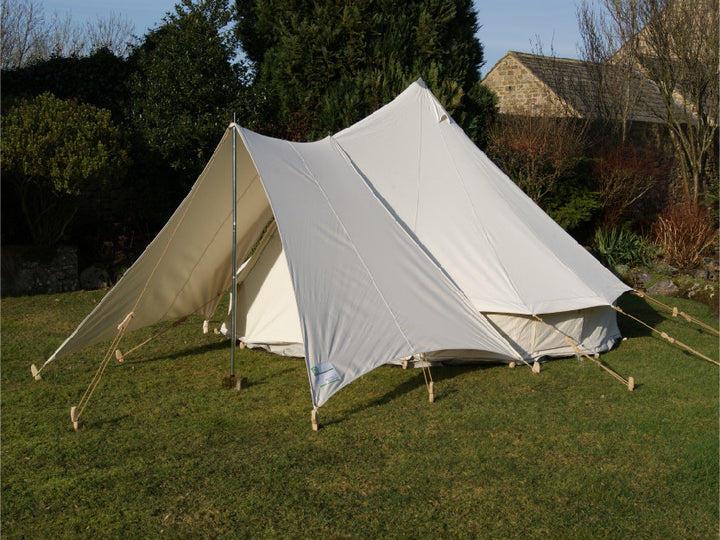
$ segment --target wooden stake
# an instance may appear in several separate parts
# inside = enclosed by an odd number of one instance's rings
[[[514,362],[510,362],[508,366],[512,369],[516,367],[516,363]]]
[[[120,349],[116,349],[115,354],[116,358],[120,363],[124,362],[124,357]]]
[[[77,411],[77,407],[73,406],[72,406],[70,410],[70,415],[73,426],[75,431],[78,431],[79,427],[79,415]]]
[[[629,377],[628,382],[628,389],[629,391],[633,391],[635,386],[634,383],[634,379],[633,377]]]
[[[314,431],[318,431],[319,427],[318,418],[318,413],[317,409],[313,409],[311,413],[312,430]]]
[[[430,403],[434,403],[434,382],[432,381],[430,381],[428,386],[429,396],[429,401]]]
[[[533,365],[532,370],[535,373],[540,373],[541,370],[540,363],[536,360]]]
[[[36,368],[35,364],[32,364],[31,367],[31,372],[33,376],[34,380],[41,380],[42,377],[41,376],[38,369]]]

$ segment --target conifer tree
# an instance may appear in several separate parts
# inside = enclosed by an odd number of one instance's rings
[[[483,49],[475,35],[478,28],[477,18],[471,0],[373,0],[351,3],[334,0],[238,0],[236,34],[256,73],[254,84],[265,92],[276,103],[275,134],[300,139],[318,138],[346,127],[389,101],[413,81],[422,77],[452,115],[477,143],[484,144],[486,122],[494,107],[494,97],[479,81],[479,69],[483,64]]]

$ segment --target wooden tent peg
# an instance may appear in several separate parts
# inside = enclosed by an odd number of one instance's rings
[[[77,411],[77,407],[73,406],[72,406],[70,410],[70,415],[73,426],[75,431],[78,431],[79,427],[79,415]]]
[[[312,430],[314,431],[318,431],[319,427],[318,418],[318,413],[317,409],[313,409],[311,413]]]
[[[209,319],[208,321],[207,319],[203,321],[203,327],[202,325],[203,330],[203,334],[208,334],[209,332]]]
[[[428,385],[429,399],[429,403],[434,403],[434,382],[430,381]]]
[[[42,377],[41,376],[38,369],[36,368],[35,364],[32,364],[31,367],[31,372],[33,376],[34,380],[41,380]]]
[[[512,369],[516,367],[516,363],[513,361],[508,364],[508,367]]]
[[[635,386],[633,377],[629,377],[628,380],[628,389],[629,391],[633,391]]]
[[[124,357],[120,349],[116,349],[115,352],[115,356],[119,363],[120,361],[120,363],[124,362]]]
[[[540,373],[541,369],[540,364],[537,360],[533,363],[533,365],[532,369],[533,373]]]

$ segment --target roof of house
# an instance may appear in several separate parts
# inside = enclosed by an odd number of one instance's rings
[[[619,83],[631,76],[631,90],[635,97],[632,101],[629,120],[654,123],[663,121],[665,114],[665,105],[656,85],[636,71],[630,72],[619,67],[607,64],[596,64],[576,59],[551,57],[513,51],[509,51],[491,70],[502,63],[507,57],[512,57],[528,70],[563,102],[570,107],[582,117],[591,118],[598,117],[603,107],[613,106],[609,91],[600,92],[595,74],[600,74],[606,82],[605,88],[615,87],[612,83],[613,78]]]

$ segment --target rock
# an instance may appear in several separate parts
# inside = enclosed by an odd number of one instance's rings
[[[671,297],[677,295],[679,291],[678,287],[675,284],[671,279],[664,279],[659,281],[648,288],[647,293],[652,296],[667,296]]]
[[[87,290],[99,289],[108,287],[110,283],[110,279],[108,273],[104,269],[94,266],[90,266],[82,271],[80,275],[80,285],[82,289]]]
[[[653,275],[649,273],[646,269],[642,268],[632,268],[627,275],[628,280],[630,285],[637,289],[645,289],[650,282],[653,278]]]
[[[704,268],[707,272],[707,279],[713,281],[718,281],[718,277],[720,274],[720,265],[717,260],[710,258],[705,258],[704,263]]]
[[[619,264],[614,266],[613,270],[615,274],[623,279],[624,279],[627,274],[629,271],[629,267],[623,264]]]
[[[696,279],[705,280],[709,279],[709,272],[704,269],[701,268],[694,270],[691,275]]]

